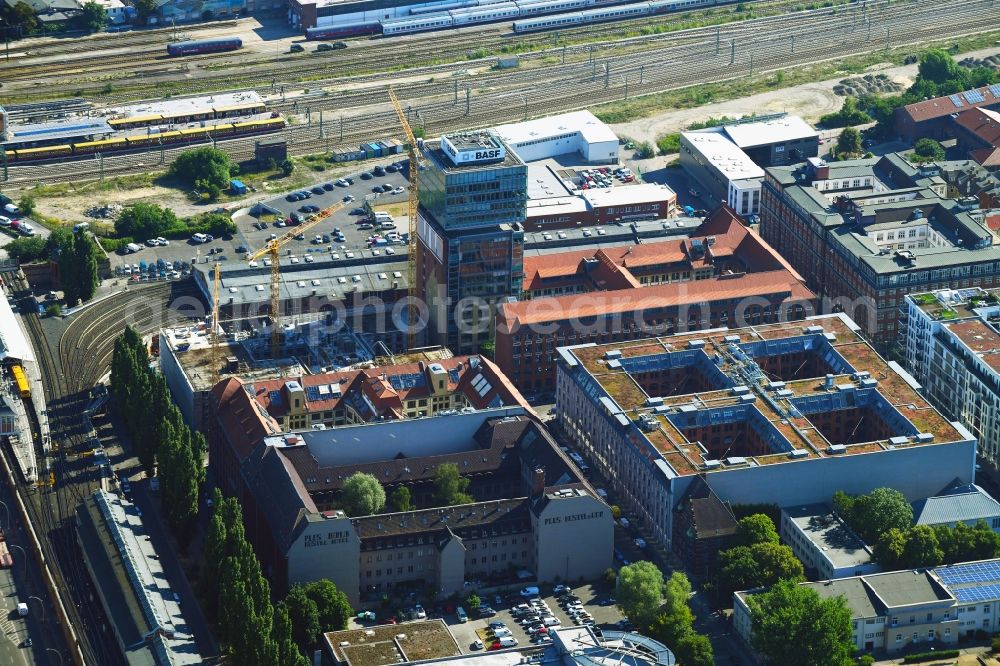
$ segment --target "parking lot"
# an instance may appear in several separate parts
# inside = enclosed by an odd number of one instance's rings
[[[294,240],[285,246],[286,253],[298,257],[309,257],[315,253],[392,254],[405,248],[367,249],[367,240],[376,230],[363,227],[361,215],[351,214],[354,209],[363,207],[367,196],[375,208],[403,209],[407,198],[407,183],[405,171],[388,171],[382,176],[373,176],[370,169],[364,179],[360,173],[350,177],[354,184],[336,185],[336,181],[320,181],[298,192],[309,191],[309,199],[287,201],[288,192],[262,202],[263,215],[259,218],[244,214],[235,215],[233,219],[237,226],[237,232],[231,236],[200,244],[188,239],[169,240],[167,245],[153,247],[143,244],[140,250],[134,253],[112,255],[112,269],[128,264],[131,272],[137,266],[155,264],[160,260],[164,261],[163,271],[168,278],[175,267],[180,273],[173,277],[182,277],[193,263],[205,263],[217,261],[242,261],[246,252],[262,248],[273,235],[279,236],[290,230],[285,221],[293,214],[308,216],[302,206],[315,206],[322,210],[349,197],[354,199],[304,235],[301,240]],[[405,215],[396,217],[397,232],[405,234],[407,225]],[[389,185],[391,190],[377,195],[371,190],[376,186]],[[334,232],[339,229],[342,235],[339,241]],[[313,192],[316,187],[321,193]]]
[[[466,607],[469,617],[468,623],[459,623],[454,616],[444,618],[464,653],[473,652],[484,648],[473,648],[474,641],[483,639],[484,634],[489,638],[488,628],[491,622],[503,622],[519,646],[529,646],[533,644],[531,638],[511,610],[521,604],[527,604],[528,600],[518,595],[499,595],[482,593],[481,602],[489,604],[497,613],[490,617],[479,618],[474,610]],[[591,616],[596,625],[611,628],[624,618],[614,603],[612,585],[602,582],[571,588],[570,592]],[[560,622],[558,626],[567,627],[576,624],[570,617],[565,607],[552,592],[552,587],[542,589],[550,593],[539,597],[553,617]],[[489,647],[488,641],[484,647]]]

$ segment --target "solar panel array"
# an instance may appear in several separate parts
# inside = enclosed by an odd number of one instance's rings
[[[976,583],[985,583],[1000,582],[1000,559],[991,561],[971,563],[938,568],[934,571],[941,581],[949,585]]]
[[[410,374],[389,375],[388,380],[395,390],[409,389],[424,385],[425,376],[421,373],[414,373]]]
[[[965,99],[971,104],[981,103],[985,101],[985,99],[981,92],[976,90],[965,91],[964,95]]]
[[[954,94],[949,96],[950,99],[956,107],[960,107],[964,106],[964,102],[962,100],[957,94]]]
[[[1000,84],[993,84],[988,87],[988,88],[995,98],[1000,98]]]
[[[1000,585],[989,585],[966,588],[953,589],[951,590],[955,597],[962,603],[992,600],[1000,598]]]

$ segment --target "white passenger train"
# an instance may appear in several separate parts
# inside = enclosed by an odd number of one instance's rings
[[[546,14],[551,16],[513,21],[513,31],[520,33],[655,14],[728,4],[737,0],[653,0],[646,2],[600,7],[598,0],[455,0],[413,9],[410,17],[381,20],[382,34],[388,36],[515,19]]]

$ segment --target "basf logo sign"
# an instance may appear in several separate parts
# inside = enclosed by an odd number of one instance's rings
[[[442,149],[455,166],[504,161],[506,154],[505,147],[495,136],[487,132],[479,132],[471,134],[460,134],[441,137],[441,145]]]

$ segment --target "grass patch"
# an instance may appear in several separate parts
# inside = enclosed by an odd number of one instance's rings
[[[156,173],[139,173],[110,177],[100,180],[81,182],[65,182],[35,185],[27,191],[38,198],[54,198],[94,193],[122,192],[152,186],[156,177]]]
[[[658,114],[667,110],[682,108],[693,108],[717,102],[741,98],[774,89],[775,73],[768,73],[763,75],[695,86],[653,94],[628,100],[603,104],[591,109],[596,116],[606,123],[624,123]],[[946,47],[952,54],[975,50],[993,45],[1000,35],[1000,30],[957,40],[947,39],[915,46],[899,47],[888,52],[882,51],[783,70],[782,87],[789,87],[861,73],[871,66],[882,63],[901,65],[906,57],[916,50],[922,51],[935,47]]]

